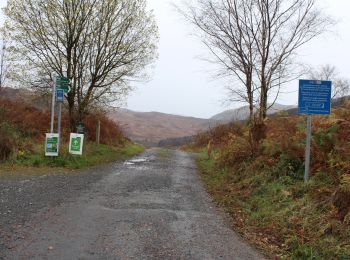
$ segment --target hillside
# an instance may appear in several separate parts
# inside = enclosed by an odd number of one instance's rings
[[[125,132],[127,136],[133,140],[145,143],[156,144],[161,140],[169,138],[188,136],[194,135],[200,131],[206,130],[212,122],[211,120],[191,117],[187,117],[156,112],[136,112],[125,109],[113,109],[108,115],[111,119],[119,124]]]
[[[44,156],[45,133],[49,133],[50,123],[50,112],[42,106],[42,102],[37,103],[41,108],[35,107],[33,101],[25,96],[26,92],[19,90],[6,89],[0,96],[0,175],[6,171],[11,171],[17,167],[57,167],[80,168],[128,157],[143,151],[144,147],[132,143],[126,138],[118,125],[109,119],[103,114],[91,114],[87,115],[83,122],[85,126],[84,150],[83,155],[78,157],[71,155],[68,151],[69,136],[70,134],[68,117],[63,114],[62,121],[62,136],[60,150],[60,156],[54,159]],[[100,132],[100,144],[96,146],[96,130],[97,120],[104,126]],[[30,97],[32,93],[27,93]]]
[[[29,90],[22,88],[24,89],[18,89],[6,87],[5,87],[1,89],[0,94],[0,98],[7,101],[16,102],[21,101],[21,102],[45,112],[50,111],[51,107],[51,95],[45,96],[40,96]]]
[[[237,109],[233,109],[227,110],[214,116],[209,119],[222,122],[230,122],[235,121],[246,120],[249,116],[249,108],[248,106],[244,106]],[[268,111],[268,115],[269,115],[282,111],[291,109],[295,106],[283,105],[275,103]]]
[[[5,99],[11,101],[15,101],[21,99],[29,99],[31,95],[31,92],[27,90],[23,89],[16,89],[7,87],[3,87],[0,91],[0,98]]]
[[[275,114],[265,120],[266,133],[253,154],[249,137],[249,127],[245,124],[237,123],[223,124],[197,135],[189,149],[204,152],[197,162],[204,182],[218,204],[232,215],[232,223],[239,232],[273,259],[350,259],[350,245],[349,241],[350,231],[350,129],[350,101],[334,100],[332,114],[328,116],[313,116],[311,150],[310,179],[306,184],[304,180],[305,140],[306,124],[305,115],[286,113]]]
[[[151,145],[156,145],[160,140],[169,139],[196,135],[198,132],[207,130],[210,126],[213,127],[220,123],[224,123],[243,120],[247,119],[249,112],[248,107],[246,106],[236,109],[227,110],[214,116],[209,119],[205,119],[190,117],[179,116],[156,112],[137,112],[125,109],[113,109],[109,113],[109,117],[120,124],[125,132],[132,140],[137,141]],[[288,106],[276,104],[268,112],[270,115],[283,110],[288,110],[293,108],[293,106]]]

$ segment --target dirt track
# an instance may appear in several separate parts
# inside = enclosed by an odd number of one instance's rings
[[[28,177],[23,176],[9,177],[1,177],[0,222],[0,258],[7,259],[264,259],[261,255],[241,240],[229,227],[204,190],[196,172],[196,168],[192,157],[184,152],[152,149],[129,161],[97,167],[74,174],[59,173]]]

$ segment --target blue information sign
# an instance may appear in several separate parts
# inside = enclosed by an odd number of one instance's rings
[[[321,114],[325,115],[331,113],[331,99],[332,81],[303,80],[299,80],[299,96],[298,109],[299,113],[308,114]]]
[[[62,89],[56,89],[56,102],[64,102],[64,90]]]

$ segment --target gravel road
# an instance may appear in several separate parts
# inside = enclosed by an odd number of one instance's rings
[[[0,259],[201,259],[265,259],[259,253],[249,246],[231,230],[222,213],[218,211],[203,187],[197,175],[194,160],[191,155],[180,151],[172,151],[156,149],[151,149],[127,162],[119,162],[78,172],[7,176],[0,176]]]

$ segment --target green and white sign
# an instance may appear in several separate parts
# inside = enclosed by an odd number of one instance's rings
[[[79,134],[71,133],[70,136],[69,153],[73,154],[74,155],[82,155],[83,147],[84,136],[83,134]]]
[[[60,89],[64,90],[65,93],[68,93],[70,91],[70,87],[69,86],[70,82],[69,78],[65,77],[58,76],[57,78],[56,76],[56,89]]]
[[[47,133],[46,132],[45,150],[45,156],[50,156],[55,157],[53,156],[58,156],[59,147],[59,134]]]

